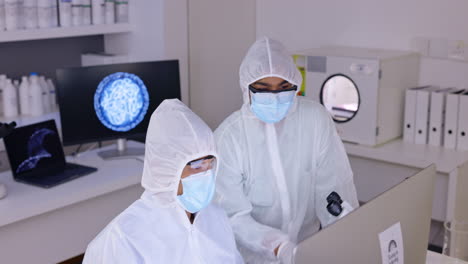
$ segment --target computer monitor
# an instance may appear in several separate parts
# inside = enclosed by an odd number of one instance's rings
[[[56,73],[58,101],[59,106],[63,140],[63,145],[70,145],[114,139],[118,139],[118,149],[108,152],[100,153],[101,157],[106,158],[125,155],[138,155],[143,154],[144,150],[126,149],[124,142],[127,137],[145,137],[151,114],[163,100],[171,98],[180,98],[181,93],[180,88],[179,66],[177,60],[158,61],[120,64],[58,69]]]

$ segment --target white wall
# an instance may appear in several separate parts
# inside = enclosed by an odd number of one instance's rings
[[[395,0],[391,1],[377,0],[355,0],[351,1],[335,0],[324,1],[310,0],[291,0],[287,1],[275,0],[257,0],[257,36],[266,35],[280,40],[291,50],[300,50],[330,44],[406,50],[410,49],[410,41],[414,37],[444,38],[454,40],[468,40],[468,0],[452,0],[448,1],[434,0]],[[461,64],[453,61],[431,60],[427,66],[422,63],[420,83],[430,83],[449,86],[454,85],[461,87],[468,84],[468,74],[461,76],[457,74],[468,69],[468,64]]]
[[[302,49],[325,44],[340,44],[356,46],[402,49],[408,49],[411,37],[424,36],[468,40],[468,0],[452,0],[448,1],[434,0],[395,0],[391,1],[379,0],[355,0],[351,1],[335,0],[324,1],[312,0],[291,0],[287,1],[275,0],[257,0],[257,35],[267,35],[281,39],[288,47]]]
[[[190,100],[192,109],[214,129],[232,112],[239,109],[242,103],[242,95],[240,90],[238,73],[240,64],[248,48],[255,41],[255,1],[249,0],[189,0],[189,38]]]
[[[105,51],[111,53],[124,54],[128,54],[129,60],[134,62],[143,61],[174,59],[179,59],[179,64],[181,80],[181,93],[183,102],[189,105],[188,70],[188,51],[187,0],[153,0],[149,1],[132,1],[130,5],[130,21],[133,27],[132,32],[124,34],[108,35],[105,36]]]
[[[164,3],[164,45],[164,57],[167,59],[178,59],[181,79],[181,84],[182,100],[185,104],[190,105],[189,88],[190,90],[189,79],[189,67],[188,62],[189,58],[188,41],[188,0],[166,0]]]

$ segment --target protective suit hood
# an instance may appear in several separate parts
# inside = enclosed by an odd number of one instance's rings
[[[169,99],[163,101],[153,113],[150,120],[146,138],[143,174],[141,183],[148,193],[155,196],[155,200],[159,206],[164,207],[172,206],[176,204],[177,191],[182,171],[187,162],[204,156],[211,155],[217,157],[214,138],[212,131],[207,124],[178,99]],[[217,169],[214,170],[216,175]]]
[[[240,77],[240,84],[243,94],[244,104],[249,104],[249,91],[248,86],[254,82],[267,77],[278,77],[300,87],[302,83],[302,77],[291,56],[279,41],[265,37],[256,41],[249,49],[241,64],[239,73]]]

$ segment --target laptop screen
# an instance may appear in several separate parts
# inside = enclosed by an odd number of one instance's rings
[[[16,128],[9,135],[4,138],[4,143],[9,159],[12,172],[14,176],[17,176],[35,171],[59,169],[63,169],[65,165],[65,159],[63,150],[55,123],[54,119],[30,125]]]

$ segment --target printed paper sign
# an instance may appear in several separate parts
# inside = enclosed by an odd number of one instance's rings
[[[382,260],[382,264],[404,264],[404,249],[401,228],[400,221],[379,234],[380,245],[381,251]]]

